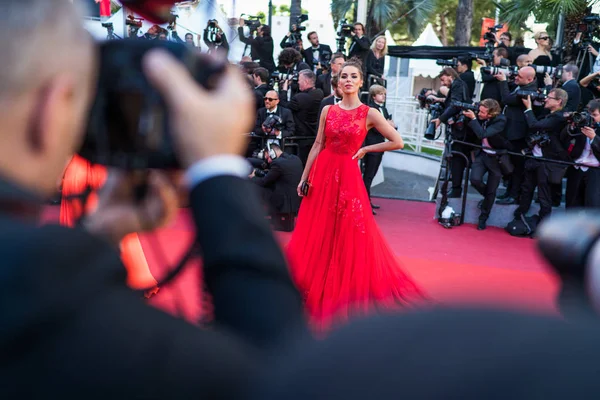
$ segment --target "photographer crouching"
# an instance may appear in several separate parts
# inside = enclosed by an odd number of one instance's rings
[[[537,158],[542,157],[555,160],[570,161],[566,150],[560,140],[561,132],[567,123],[562,111],[568,100],[568,95],[563,89],[552,89],[546,98],[544,108],[551,112],[538,121],[533,112],[531,95],[521,100],[526,109],[524,113],[526,121],[531,133],[526,139],[530,150],[523,153],[530,153]],[[538,190],[538,197],[540,204],[539,221],[543,220],[552,213],[552,202],[549,184],[561,182],[566,170],[564,166],[535,159],[526,159],[524,179],[521,189],[521,195],[519,206],[514,213],[515,218],[519,218],[529,211],[536,186]]]
[[[479,217],[478,230],[484,230],[496,197],[496,192],[503,175],[503,167],[510,163],[508,154],[499,155],[497,150],[511,150],[510,142],[505,138],[506,118],[501,112],[501,107],[495,99],[485,99],[479,104],[477,116],[472,109],[463,111],[463,115],[471,120],[468,124],[468,128],[481,140],[484,148],[477,151],[471,169],[471,184],[484,198],[480,203],[481,213]],[[487,183],[483,183],[483,176],[488,173]],[[499,160],[500,156],[504,159]]]
[[[297,184],[301,179],[303,171],[303,165],[299,157],[292,154],[284,153],[279,145],[273,142],[267,142],[267,146],[264,150],[263,158],[266,162],[261,164],[258,168],[254,169],[250,176],[251,180],[262,188],[261,196],[264,202],[268,207],[273,220],[276,221],[275,229],[280,230],[290,231],[292,225],[288,228],[278,225],[279,219],[275,218],[280,214],[296,214],[299,210],[301,198],[297,194]]]

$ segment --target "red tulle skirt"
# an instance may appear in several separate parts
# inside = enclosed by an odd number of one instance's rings
[[[78,219],[84,215],[94,210],[97,205],[97,196],[95,192],[103,185],[107,177],[107,171],[105,167],[98,165],[93,165],[80,156],[75,154],[65,171],[62,183],[62,198],[60,213],[60,224],[71,227],[75,225]],[[128,273],[127,284],[134,289],[144,289],[156,286],[157,283],[150,271],[138,235],[135,233],[125,236],[120,245],[121,249],[121,256]],[[79,198],[73,198],[73,196],[84,193],[88,188],[92,190],[87,202]]]
[[[312,186],[309,195],[302,200],[295,230],[286,251],[295,283],[303,294],[308,312],[317,331],[327,330],[334,323],[343,322],[354,315],[365,315],[378,311],[403,309],[420,301],[423,297],[422,291],[402,270],[394,254],[376,224],[357,161],[351,159],[352,155],[336,153],[326,148],[319,155],[314,164],[311,179]]]

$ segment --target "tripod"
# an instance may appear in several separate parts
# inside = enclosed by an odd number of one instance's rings
[[[586,76],[589,71],[584,71],[584,67],[587,59],[587,65],[590,71],[595,62],[594,56],[588,51],[587,46],[582,45],[578,52],[577,57],[575,62],[579,69],[579,75],[578,79],[583,76]]]
[[[440,171],[437,179],[435,183],[433,192],[430,200],[435,201],[441,189],[442,195],[438,212],[438,218],[441,218],[444,210],[449,205],[447,190],[450,179],[450,174],[452,163],[452,157],[459,156],[464,158],[466,162],[466,168],[463,187],[462,199],[460,217],[460,224],[464,223],[466,205],[470,174],[469,159],[466,155],[460,152],[452,150],[452,142],[453,142],[451,130],[445,129],[444,149],[440,165]],[[440,181],[444,181],[443,182],[440,189]]]
[[[338,36],[337,40],[336,38],[337,48],[337,53],[341,53],[345,55],[343,56],[347,56],[345,53],[346,37],[342,36]]]

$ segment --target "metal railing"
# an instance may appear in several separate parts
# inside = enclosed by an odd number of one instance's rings
[[[426,110],[420,109],[417,101],[413,98],[406,98],[387,97],[386,102],[386,107],[391,114],[405,143],[416,152],[423,153],[425,149],[436,150],[428,153],[439,153],[440,157],[444,147],[443,136],[434,141],[424,139],[424,133],[427,127],[428,121],[428,114]],[[439,128],[436,135],[439,135]]]

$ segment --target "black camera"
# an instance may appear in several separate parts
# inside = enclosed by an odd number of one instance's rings
[[[299,33],[306,30],[306,26],[302,26],[302,23],[308,20],[308,16],[307,14],[303,14],[299,16],[298,16],[292,29],[292,33]]]
[[[218,22],[216,19],[210,19],[208,22],[208,26],[212,28],[217,28]]]
[[[270,114],[263,123],[262,126],[268,135],[276,135],[275,131],[280,131],[284,128],[284,124],[282,120],[278,115],[272,114]]]
[[[419,103],[419,107],[422,109],[427,108],[427,106],[434,103],[434,99],[430,97],[432,95],[427,95],[427,93],[432,91],[432,89],[430,88],[423,88],[416,97],[416,98]]]
[[[485,53],[469,53],[469,57],[470,57],[473,59],[479,59],[485,61],[487,62],[485,63],[489,63],[493,61],[493,56],[492,52],[487,52]]]
[[[458,65],[458,59],[456,58],[451,59],[453,60],[438,59],[436,60],[436,64],[440,66],[445,66],[453,68],[456,68]]]
[[[292,80],[292,82],[298,82],[299,77],[299,73],[298,71],[291,73],[282,73],[278,71],[276,71],[271,74],[271,80],[274,82],[286,81],[287,80]]]
[[[526,138],[527,144],[528,145],[530,149],[532,149],[537,145],[540,147],[544,147],[548,145],[549,144],[551,139],[549,135],[545,132],[537,132],[530,135]]]
[[[248,26],[249,29],[251,33],[256,32],[259,27],[263,25],[262,24],[259,18],[260,17],[246,15],[247,20],[246,18],[244,21],[245,25]],[[243,13],[242,18],[244,15]]]
[[[348,38],[352,36],[352,34],[355,30],[354,26],[352,24],[348,24],[347,19],[343,19],[339,21],[337,35],[340,38]]]
[[[515,92],[516,96],[522,99],[526,98],[530,96],[532,101],[543,101],[547,98],[547,94],[543,93],[536,91],[522,90],[520,89]]]
[[[497,31],[503,28],[503,26],[504,25],[500,24],[488,28],[488,32],[485,33],[483,37],[484,40],[494,42],[495,40],[495,33],[496,35]]]
[[[588,111],[584,111],[582,112],[577,112],[565,113],[564,115],[568,124],[568,131],[571,136],[575,136],[581,134],[580,129],[586,127],[590,127],[594,129],[600,128],[600,123],[596,122]]]
[[[465,103],[454,101],[452,101],[451,104],[452,107],[460,108],[463,110],[470,110],[474,112],[478,112],[479,110],[479,103],[475,103],[473,104],[469,103]]]
[[[429,108],[430,120],[436,119],[440,117],[444,110],[443,104],[436,103],[430,105]],[[434,122],[430,122],[424,134],[424,138],[428,140],[435,140],[435,135],[436,127]]]
[[[562,74],[563,67],[564,66],[560,65],[556,67],[546,66],[531,65],[535,70],[537,74],[542,75],[549,74],[551,77],[559,79],[560,78]]]
[[[109,29],[113,29],[114,28],[113,23],[101,23],[102,27]]]
[[[487,66],[481,68],[481,72],[487,74],[492,75],[496,75],[501,73],[508,77],[509,76],[517,75],[518,73],[519,68],[516,66],[503,67],[499,66]]]
[[[80,154],[90,162],[125,169],[144,169],[148,168],[165,169],[178,168],[179,164],[175,154],[170,132],[171,124],[169,112],[163,99],[146,78],[142,69],[142,59],[148,51],[159,48],[167,51],[183,63],[198,83],[208,90],[214,89],[226,70],[226,65],[207,56],[196,53],[184,44],[166,41],[119,40],[100,43],[100,64],[96,95],[90,114],[86,133]]]
[[[447,121],[448,125],[452,126],[454,130],[457,130],[462,131],[467,120],[466,116],[465,116],[461,114],[452,117]]]

